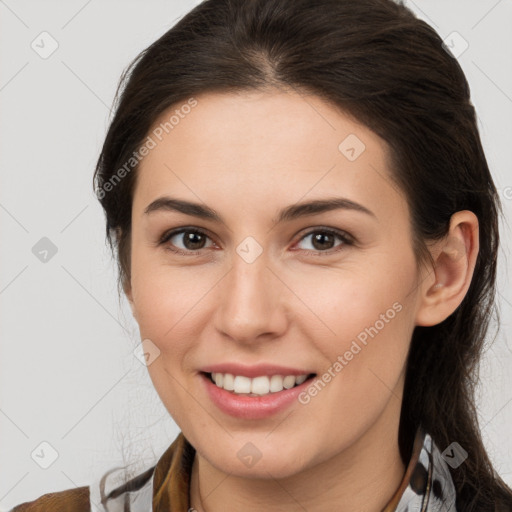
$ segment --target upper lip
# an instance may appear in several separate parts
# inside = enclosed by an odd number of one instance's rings
[[[209,365],[200,369],[200,371],[207,373],[226,373],[254,378],[260,376],[267,376],[280,375],[284,376],[291,375],[308,375],[315,372],[307,370],[288,367],[278,365],[261,363],[256,365],[245,365],[233,362],[226,362],[217,364]]]

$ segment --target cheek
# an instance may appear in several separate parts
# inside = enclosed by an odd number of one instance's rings
[[[142,340],[149,339],[158,349],[158,356],[147,368],[154,387],[171,416],[181,428],[185,428],[191,405],[190,396],[186,390],[191,388],[190,373],[192,366],[190,357],[200,339],[201,319],[197,316],[201,309],[201,299],[209,288],[208,283],[193,277],[193,270],[177,270],[167,266],[151,264],[137,266],[133,264],[132,281],[133,296],[137,309],[137,320]]]
[[[391,253],[387,259],[382,253],[379,262],[373,262],[362,271],[342,272],[326,271],[320,286],[317,279],[303,277],[301,287],[297,281],[297,295],[305,298],[310,309],[302,324],[303,329],[309,329],[309,336],[324,357],[326,373],[344,376],[335,380],[345,388],[357,386],[370,392],[373,385],[381,380],[382,386],[391,388],[395,386],[405,364],[410,341],[414,327],[414,306],[415,294],[411,292],[417,274],[413,257],[399,261]],[[360,389],[355,395],[360,395]]]
[[[189,327],[202,299],[215,282],[211,272],[202,271],[196,266],[177,268],[165,264],[164,257],[147,254],[140,250],[140,254],[135,254],[132,260],[132,291],[137,313],[137,319],[141,332],[141,336],[156,340],[160,343],[165,343],[165,339],[181,339],[185,325]]]
[[[216,284],[223,275],[207,267],[193,266],[178,268],[163,264],[161,260],[157,262],[135,257],[132,264],[132,290],[137,312],[137,320],[142,340],[149,339],[158,349],[159,357],[147,367],[155,387],[168,407],[174,407],[179,401],[175,399],[189,383],[183,380],[195,369],[193,357],[197,352],[199,342],[202,338],[201,334],[211,313],[212,299]],[[182,398],[187,404],[187,396]]]
[[[412,291],[415,277],[415,269],[413,262],[405,261],[397,262],[389,258],[357,267],[353,265],[338,269],[329,268],[317,269],[313,272],[291,275],[286,278],[293,287],[293,292],[299,300],[295,302],[297,310],[297,319],[307,317],[307,323],[315,328],[315,332],[324,332],[326,339],[343,341],[349,338],[354,338],[361,333],[360,340],[364,343],[365,335],[369,336],[367,329],[374,333],[376,328],[379,332],[390,331],[403,321],[406,316],[403,312],[414,298]]]
[[[405,283],[384,278],[381,282],[355,280],[351,283],[339,281],[335,293],[332,289],[331,300],[322,302],[321,318],[335,333],[323,329],[323,336],[311,332],[317,351],[322,353],[325,364],[317,377],[318,384],[310,386],[300,400],[304,407],[303,412],[304,424],[316,429],[321,424],[326,430],[326,436],[334,445],[343,439],[356,438],[359,432],[365,431],[370,426],[389,404],[399,408],[403,372],[405,367],[410,340],[414,326],[413,308],[404,298],[407,293]],[[335,424],[339,426],[338,432],[332,432],[329,426]]]

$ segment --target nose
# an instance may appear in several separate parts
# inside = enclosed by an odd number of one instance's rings
[[[263,252],[255,261],[249,263],[235,253],[232,267],[224,278],[219,282],[220,289],[218,297],[219,302],[215,315],[215,326],[221,334],[239,343],[250,344],[280,337],[286,330],[289,317],[286,301],[285,285],[268,266],[269,263]]]

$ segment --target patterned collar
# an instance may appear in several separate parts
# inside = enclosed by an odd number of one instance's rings
[[[118,481],[122,476],[122,470],[114,470],[106,474],[90,488],[91,512],[192,512],[196,509],[189,508],[189,490],[191,470],[195,451],[181,432],[160,458],[155,466],[120,486]],[[430,435],[420,427],[415,436],[411,458],[407,467],[401,484],[382,512],[456,512],[455,502],[456,498],[455,490],[448,466]],[[104,486],[105,491],[102,495],[99,489]]]
[[[381,512],[456,512],[456,492],[448,466],[431,436],[420,427],[416,434],[410,461],[407,467],[401,484],[388,504]]]

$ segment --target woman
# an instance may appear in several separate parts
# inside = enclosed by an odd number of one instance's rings
[[[106,214],[108,239],[117,252],[120,282],[139,325],[145,359],[155,388],[181,432],[155,466],[127,483],[114,485],[110,472],[92,486],[44,496],[13,510],[71,510],[236,511],[241,510],[512,511],[512,492],[492,469],[476,422],[474,392],[478,363],[494,302],[498,241],[499,200],[484,155],[464,73],[434,30],[403,6],[387,0],[212,0],[201,3],[140,55],[123,77],[117,106],[95,172],[95,190]]]

